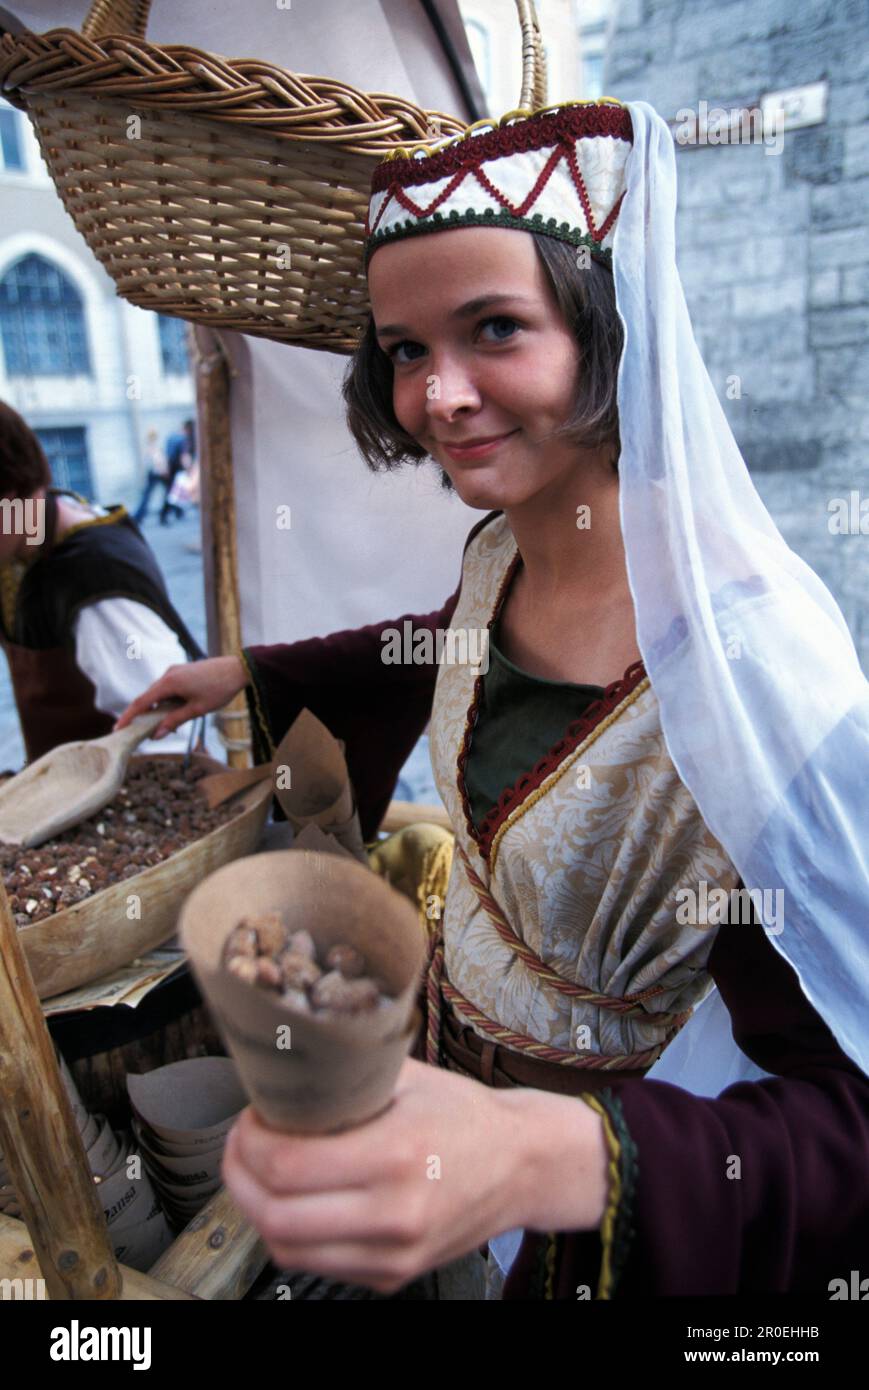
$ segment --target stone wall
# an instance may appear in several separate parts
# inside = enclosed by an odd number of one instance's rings
[[[668,121],[682,108],[756,106],[763,94],[827,79],[829,104],[823,124],[784,132],[782,152],[767,152],[763,144],[677,145],[679,200],[677,239],[679,268],[701,352],[756,486],[788,543],[820,575],[842,608],[865,669],[869,673],[869,272],[869,9],[863,0],[733,0],[622,0],[616,10],[603,92],[623,100],[646,100]],[[846,500],[866,533],[832,534],[834,498]],[[727,380],[740,377],[741,398],[728,399]]]

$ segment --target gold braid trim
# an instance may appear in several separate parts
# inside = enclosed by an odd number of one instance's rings
[[[129,515],[123,505],[119,504],[115,511],[102,516],[97,516],[78,523],[63,532],[57,542],[58,547],[71,536],[84,529],[104,525],[117,524]]]
[[[433,896],[438,899],[439,907],[438,922],[443,915],[453,858],[454,840],[453,835],[446,831],[444,841],[425,850],[420,878],[417,885],[417,899],[421,920],[428,933],[432,932],[431,920],[427,913],[428,899]]]
[[[544,1300],[554,1300],[554,1283],[557,1242],[557,1233],[548,1231],[546,1238]]]
[[[651,682],[647,676],[603,718],[576,747],[550,774],[540,786],[526,796],[523,800],[506,818],[497,831],[492,841],[489,863],[490,874],[494,874],[499,849],[505,833],[535,805],[538,800],[549,792],[553,787],[606,731],[624,714],[626,710],[650,688]]]
[[[263,737],[265,746],[269,749],[271,757],[274,757],[276,750],[268,723],[265,718],[260,701],[258,688],[250,662],[244,650],[232,653],[239,658],[248,676],[248,685],[252,692],[252,700],[258,726]]]
[[[602,1255],[598,1288],[596,1298],[602,1300],[609,1300],[612,1292],[612,1251],[615,1222],[621,1198],[621,1185],[620,1166],[621,1148],[614,1131],[607,1111],[594,1094],[584,1092],[578,1097],[598,1113],[602,1120],[610,1157],[608,1167],[610,1181],[606,1206],[600,1228]]]

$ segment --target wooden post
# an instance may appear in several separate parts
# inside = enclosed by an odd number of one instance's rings
[[[242,1299],[268,1262],[268,1253],[259,1235],[240,1214],[225,1189],[221,1188],[149,1270],[149,1277],[202,1299],[213,1301]]]
[[[24,1222],[0,1215],[0,1280],[12,1280],[12,1287],[9,1292],[12,1298],[16,1297],[15,1281],[20,1280],[24,1286],[20,1291],[24,1298],[39,1297],[37,1281],[46,1277],[37,1259]],[[119,1298],[123,1301],[195,1301],[192,1294],[161,1283],[149,1275],[120,1265],[124,1285]],[[48,1291],[46,1279],[46,1296]]]
[[[2,882],[0,882],[0,1133],[0,1147],[51,1299],[114,1299],[120,1295],[122,1283],[82,1141]]]
[[[198,423],[198,455],[200,467],[200,499],[203,539],[203,563],[210,651],[212,655],[235,654],[241,650],[241,632],[237,554],[235,490],[233,473],[230,409],[230,367],[217,332],[197,324],[193,332]],[[248,767],[252,761],[246,698],[239,693],[219,718],[228,741],[227,760],[231,767]]]

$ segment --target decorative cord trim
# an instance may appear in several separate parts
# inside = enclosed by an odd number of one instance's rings
[[[599,736],[622,712],[620,706],[631,697],[637,698],[649,684],[642,660],[628,666],[621,678],[605,687],[604,695],[590,704],[579,718],[570,723],[566,733],[531,770],[505,790],[477,827],[474,823],[465,776],[473,732],[479,718],[484,678],[482,672],[475,678],[472,700],[466,716],[465,727],[457,759],[457,788],[460,795],[467,831],[490,870],[494,863],[494,842],[498,831],[512,813],[527,802],[529,810],[544,781],[592,734]],[[492,614],[487,624],[489,634],[497,619],[521,557],[518,548],[499,585]]]
[[[461,843],[457,845],[470,885],[502,940],[535,976],[561,993],[627,1016],[643,1015],[645,1011],[642,1006],[650,999],[668,991],[666,986],[659,984],[626,996],[611,996],[563,978],[543,961],[512,927],[494,896],[473,868]],[[659,1053],[658,1047],[620,1059],[624,1066],[650,1065]],[[582,1055],[557,1049],[551,1049],[559,1055],[552,1060],[561,1060],[561,1056],[575,1058]],[[683,1016],[670,1013],[656,1015],[660,1021],[675,1021]]]
[[[442,1065],[442,1004],[446,1000],[461,1021],[497,1040],[499,1046],[549,1062],[582,1069],[612,1071],[648,1068],[657,1060],[671,1039],[691,1016],[691,1009],[679,1014],[660,1014],[671,1025],[663,1041],[638,1053],[609,1055],[571,1052],[516,1032],[492,1020],[455,988],[444,974],[445,947],[442,923],[436,920],[429,924],[429,952],[425,975],[426,1025],[426,1061],[431,1065]],[[500,909],[472,869],[463,847],[456,841],[469,881],[506,944],[521,957],[529,969],[566,993],[625,1015],[641,1013],[643,1001],[663,991],[663,986],[656,986],[634,995],[618,997],[604,995],[561,978],[547,967],[511,929]]]
[[[635,1197],[638,1174],[637,1149],[627,1127],[621,1102],[610,1088],[594,1094],[585,1092],[578,1097],[600,1115],[609,1152],[609,1186],[606,1206],[600,1228],[602,1251],[597,1299],[608,1300],[613,1296],[627,1260],[635,1230],[633,1223]]]
[[[507,156],[517,151],[526,152],[588,136],[612,136],[633,143],[633,129],[629,110],[611,98],[602,98],[595,102],[560,105],[556,110],[544,108],[537,112],[513,111],[504,116],[496,127],[485,134],[474,133],[492,122],[482,121],[470,127],[452,143],[430,152],[430,147],[423,144],[415,147],[424,151],[422,157],[411,158],[407,148],[399,146],[388,154],[373,173],[372,192],[382,191],[395,181],[403,185],[448,177],[458,169],[480,161]]]

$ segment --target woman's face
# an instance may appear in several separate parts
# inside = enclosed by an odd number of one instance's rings
[[[580,351],[563,318],[530,234],[516,230],[472,227],[409,238],[380,248],[369,263],[369,287],[378,343],[390,355],[394,368],[393,409],[400,424],[446,471],[463,501],[473,508],[504,510],[522,505],[544,489],[575,474],[579,460],[576,446],[551,434],[568,419],[574,408]]]

